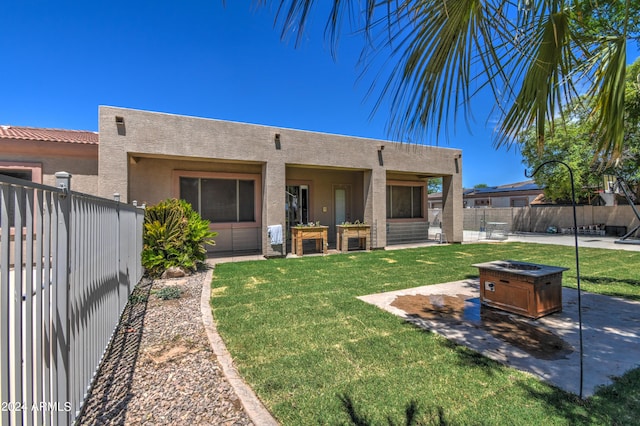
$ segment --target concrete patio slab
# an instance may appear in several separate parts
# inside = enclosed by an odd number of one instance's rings
[[[535,320],[499,311],[500,315],[507,315],[511,321],[553,333],[568,345],[554,356],[538,356],[491,333],[491,323],[484,321],[482,311],[489,309],[479,303],[479,281],[471,279],[461,281],[420,287],[359,297],[362,301],[372,304],[393,314],[404,318],[420,327],[437,333],[448,339],[504,364],[529,373],[555,386],[578,395],[580,394],[580,350],[577,290],[562,288],[563,311]],[[581,297],[582,310],[583,362],[582,396],[587,397],[593,395],[598,386],[612,384],[612,379],[640,366],[640,302],[582,292]],[[465,309],[468,313],[456,319],[412,315],[392,305],[398,297],[407,295],[450,296],[464,299]]]

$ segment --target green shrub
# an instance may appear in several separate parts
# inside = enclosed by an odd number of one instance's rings
[[[129,303],[134,304],[143,303],[148,301],[148,297],[144,294],[136,293],[132,293],[129,297],[128,299]]]
[[[183,200],[168,199],[146,209],[143,236],[142,263],[150,277],[157,277],[170,267],[180,267],[187,271],[195,271],[199,266],[203,265],[206,258],[206,252],[205,245],[215,245],[213,238],[218,234],[209,230],[209,221],[202,219],[198,213],[193,210],[190,204]]]
[[[177,299],[181,297],[182,293],[182,289],[177,286],[167,286],[169,287],[164,287],[156,292],[155,294],[159,299],[166,300]]]

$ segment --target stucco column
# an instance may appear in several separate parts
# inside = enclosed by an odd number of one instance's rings
[[[459,243],[463,242],[463,204],[461,162],[461,158],[456,158],[452,161],[457,161],[456,173],[452,175],[443,176],[442,219],[442,226],[448,242]]]
[[[128,156],[126,150],[127,134],[123,130],[126,123],[123,122],[119,123],[116,120],[123,117],[118,117],[109,110],[105,108],[100,108],[99,115],[99,152],[98,175],[98,195],[105,198],[111,198],[114,193],[119,193],[121,196],[121,202],[127,203],[129,194],[128,187]]]
[[[365,171],[363,180],[364,208],[364,221],[372,225],[372,248],[382,248],[386,246],[386,170],[381,167],[371,170]]]
[[[286,232],[285,201],[286,179],[286,167],[283,161],[274,160],[264,164],[262,178],[263,178],[262,211],[262,249],[263,255],[267,257],[282,256],[286,255]],[[278,225],[282,225],[283,239],[283,245],[272,245],[267,234],[267,227],[271,225]]]

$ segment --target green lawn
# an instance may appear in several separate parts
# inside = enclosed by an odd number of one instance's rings
[[[328,256],[221,264],[215,268],[212,289],[213,314],[219,330],[241,373],[282,425],[350,424],[354,419],[364,425],[404,425],[409,417],[417,424],[478,425],[511,425],[638,424],[640,417],[640,369],[634,370],[585,401],[454,344],[435,334],[426,332],[355,297],[363,295],[477,277],[477,269],[470,264],[502,259],[510,259],[568,267],[563,282],[565,286],[576,287],[574,247],[516,243],[445,245],[406,250],[362,252]],[[582,290],[640,300],[640,277],[637,270],[640,253],[582,248],[580,252]]]

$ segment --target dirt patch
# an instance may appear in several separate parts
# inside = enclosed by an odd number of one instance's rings
[[[425,319],[445,319],[462,320],[464,316],[464,311],[466,298],[462,295],[458,295],[454,296],[441,294],[436,294],[432,295],[413,295],[399,296],[390,304],[393,306],[402,310],[411,315],[417,315]]]
[[[406,312],[408,315],[435,321],[466,323],[471,327],[480,328],[497,338],[515,346],[523,350],[538,359],[551,360],[564,358],[574,350],[569,344],[546,328],[514,315],[482,305],[478,299],[463,295],[432,294],[434,295],[405,295],[396,297],[391,305]]]
[[[190,347],[192,348],[181,345],[176,345],[168,348],[163,346],[159,348],[150,348],[147,355],[153,362],[157,364],[161,364],[167,362],[176,360],[183,357],[191,354],[196,353],[202,349]]]

